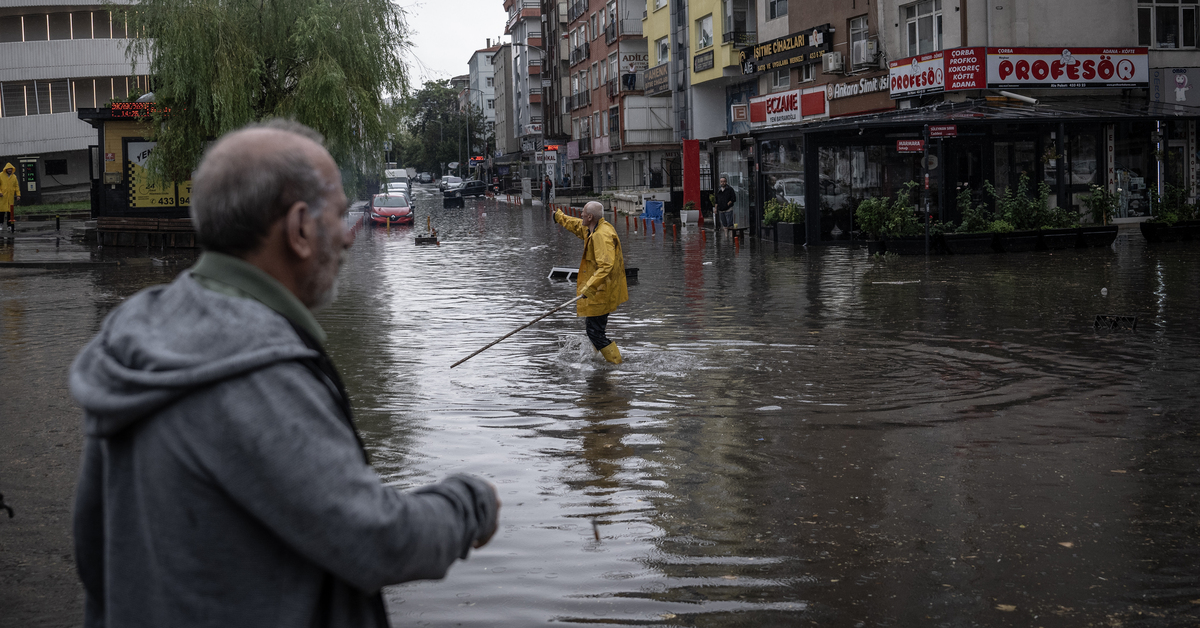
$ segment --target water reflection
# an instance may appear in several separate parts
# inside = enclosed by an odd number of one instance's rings
[[[703,242],[695,231],[648,234],[617,224],[629,265],[640,267],[640,281],[609,325],[628,361],[614,368],[594,355],[576,318],[556,315],[450,371],[448,365],[574,295],[572,285],[547,281],[549,267],[576,265],[581,244],[540,211],[469,199],[463,209],[442,209],[428,190],[417,188],[418,228],[428,216],[443,240],[439,247],[416,247],[411,228],[362,231],[347,263],[339,301],[320,314],[377,467],[387,481],[408,487],[460,469],[480,473],[498,484],[505,524],[492,545],[453,568],[447,581],[390,588],[387,593],[396,625],[525,626],[549,622],[721,626],[772,625],[1194,625],[1199,462],[1194,412],[1199,377],[1200,249],[1184,244],[1147,249],[1135,233],[1111,250],[875,261],[860,251]],[[80,273],[0,273],[3,357],[22,367],[39,351],[66,362],[114,304],[143,285],[168,279],[178,268],[146,265]],[[1099,313],[1139,315],[1137,334],[1096,334],[1091,319]]]

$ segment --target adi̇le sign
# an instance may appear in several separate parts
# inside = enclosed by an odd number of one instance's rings
[[[1147,48],[958,48],[890,62],[890,94],[894,100],[933,92],[984,89],[1038,88],[1066,89],[1079,88],[1144,88],[1150,85]]]
[[[740,50],[740,59],[743,75],[750,75],[783,68],[798,67],[820,63],[825,52],[831,50],[833,37],[829,32],[831,28],[829,24],[819,26]]]

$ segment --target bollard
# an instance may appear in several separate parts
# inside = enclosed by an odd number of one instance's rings
[[[740,246],[739,239],[737,235],[734,236],[735,250],[735,254],[740,251]]]
[[[677,225],[673,224],[672,226],[673,234],[673,239],[677,239]]]
[[[55,228],[56,232],[61,230],[60,229],[60,216],[56,214],[55,219]]]
[[[652,220],[650,222],[651,225],[652,235],[656,235],[656,221]]]
[[[629,218],[628,214],[626,215],[625,216],[626,227],[627,233],[629,230]]]
[[[647,221],[644,217],[643,220],[643,236],[647,228]]]

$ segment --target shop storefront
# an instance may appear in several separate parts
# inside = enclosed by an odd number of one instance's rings
[[[1002,192],[1017,185],[1022,175],[1029,176],[1032,188],[1043,182],[1050,188],[1050,205],[1084,210],[1082,199],[1095,184],[1120,195],[1117,220],[1135,221],[1149,216],[1151,191],[1173,185],[1196,197],[1196,120],[1200,118],[1200,107],[1147,98],[1150,85],[1145,49],[1088,49],[1066,50],[977,48],[945,51],[892,63],[886,93],[868,78],[855,85],[830,84],[828,89],[831,115],[839,97],[908,99],[942,91],[976,90],[961,101],[862,115],[799,122],[784,128],[758,127],[761,197],[799,204],[804,209],[809,244],[832,243],[860,238],[853,221],[853,211],[864,198],[895,195],[908,181],[916,182],[936,221],[961,221],[954,201],[960,191],[968,189],[975,203],[991,204],[993,199],[982,191],[986,181]],[[978,90],[1029,89],[1040,96],[1036,105]],[[1159,70],[1161,82],[1170,86],[1187,84],[1170,70]],[[942,130],[928,137],[928,127]]]

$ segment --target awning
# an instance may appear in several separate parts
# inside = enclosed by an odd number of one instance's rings
[[[881,113],[816,122],[792,127],[755,130],[758,136],[790,132],[805,133],[865,129],[906,125],[1003,122],[1114,122],[1139,119],[1200,118],[1200,107],[1196,107],[1143,100],[1090,100],[1045,98],[1035,105],[1000,99],[977,99],[959,103],[941,103],[925,107],[890,111]]]

